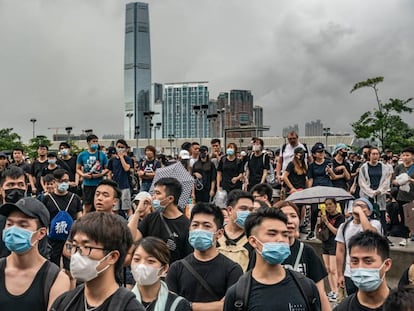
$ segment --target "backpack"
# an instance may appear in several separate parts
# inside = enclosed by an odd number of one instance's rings
[[[272,187],[277,181],[277,180],[275,176],[275,171],[273,166],[270,162],[269,164],[270,168],[268,171],[266,178],[266,182],[270,184]],[[263,162],[263,168],[265,168],[265,157],[268,155],[264,153],[262,158]],[[253,156],[253,152],[252,154],[251,152],[249,160],[251,160]]]
[[[219,245],[220,245],[217,249],[219,252],[228,258],[237,263],[242,267],[243,271],[246,271],[247,269],[250,257],[249,256],[249,251],[243,246],[248,242],[247,238],[245,234],[236,242],[232,244],[228,243],[228,239],[223,235],[218,241]]]
[[[124,311],[131,300],[136,299],[135,294],[129,290],[121,286],[113,295],[109,304],[108,310],[115,311]],[[83,293],[84,289],[84,283],[73,290],[69,291],[64,294],[65,296],[56,307],[53,308],[49,311],[54,311],[61,310],[65,311],[70,309],[74,301]]]
[[[46,306],[48,305],[49,299],[50,290],[54,283],[60,271],[59,267],[53,263],[49,261],[46,261],[46,268],[44,272],[45,275],[44,280],[43,289],[44,297],[44,301]],[[4,258],[0,258],[0,271],[4,271],[6,264],[6,257],[2,257]]]
[[[67,211],[75,195],[73,193],[64,211],[59,207],[52,195],[48,195],[59,211],[56,216],[52,219],[50,223],[50,227],[48,237],[53,240],[57,240],[66,241],[69,235],[69,233],[74,221],[70,215]]]
[[[298,272],[287,269],[285,269],[286,273],[290,275],[294,281],[297,287],[305,300],[307,309],[309,311],[320,311],[320,305],[317,304],[317,294],[315,297],[315,292],[309,281],[304,275]],[[234,309],[237,311],[244,311],[248,309],[248,301],[250,293],[251,288],[252,270],[250,270],[242,275],[237,283],[236,282],[235,292]]]

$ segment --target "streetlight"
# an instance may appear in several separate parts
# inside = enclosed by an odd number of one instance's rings
[[[162,124],[161,122],[157,122],[154,127],[154,146],[156,149],[156,131],[160,129]]]
[[[330,128],[328,127],[324,128],[323,129],[323,134],[325,137],[325,148],[329,147],[328,146],[328,137],[330,134]]]
[[[32,126],[33,130],[32,134],[32,138],[35,138],[35,124],[37,121],[37,119],[36,118],[32,118],[31,117],[30,122],[32,122]]]
[[[224,137],[224,131],[225,133],[224,128],[225,128],[224,123],[224,116],[226,111],[224,107],[222,109],[217,111],[217,113],[220,117],[220,133],[221,137]]]
[[[138,145],[140,130],[139,132],[140,126],[136,125],[135,127],[135,131],[136,145],[136,155],[138,159]]]
[[[132,118],[134,114],[130,112],[131,113],[127,113],[126,116],[127,117],[129,118],[129,139],[131,139],[131,118]]]
[[[198,113],[200,112],[201,106],[199,105],[195,105],[194,107],[193,105],[193,109],[195,114],[195,137],[197,137],[198,131]]]
[[[71,127],[66,127],[65,130],[67,133],[67,140],[69,144],[70,141],[70,135],[73,128]]]
[[[204,104],[200,106],[200,134],[199,132],[200,140],[200,146],[202,143],[202,137],[205,137],[205,135],[203,135],[204,129],[203,131],[204,127],[203,125],[205,124],[204,119],[204,117],[208,109],[208,105],[206,104]]]
[[[209,133],[211,137],[216,137],[215,124],[218,114],[208,114],[207,117],[207,119],[209,123]]]
[[[173,156],[172,148],[172,144],[174,141],[174,139],[175,135],[173,134],[168,134],[168,141],[170,144],[170,155]]]
[[[152,119],[155,114],[155,112],[153,111],[147,111],[143,113],[146,121],[146,132],[148,140],[148,145],[149,145],[151,137],[151,133],[153,124],[151,123]],[[148,129],[149,127],[149,131]]]

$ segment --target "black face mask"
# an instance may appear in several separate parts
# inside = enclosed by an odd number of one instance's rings
[[[206,159],[207,157],[207,153],[201,153],[200,156],[201,159]]]
[[[342,152],[342,157],[345,158],[346,158],[348,154],[345,150],[345,152]]]
[[[10,189],[5,190],[5,201],[8,203],[15,203],[21,199],[25,197],[25,190],[21,189],[14,188]]]

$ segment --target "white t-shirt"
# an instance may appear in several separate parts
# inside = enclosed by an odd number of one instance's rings
[[[346,227],[345,237],[344,239],[343,231],[343,227],[346,222],[341,224],[338,229],[337,234],[335,240],[338,242],[344,243],[344,242],[346,238],[346,260],[345,267],[344,276],[351,277],[350,270],[350,262],[349,249],[348,247],[350,239],[355,235],[363,231],[361,223],[357,224],[355,224],[352,220]],[[370,220],[371,225],[376,228],[377,232],[377,233],[382,234],[382,230],[381,223],[377,220]],[[338,269],[340,268],[339,266]]]
[[[305,151],[306,153],[307,151],[305,147],[302,143],[300,143],[296,146],[292,147],[291,144],[287,143],[283,152],[282,155],[283,162],[282,163],[282,173],[285,171],[289,163],[293,160],[294,154],[294,150],[299,147],[303,148]],[[283,145],[281,149],[281,153],[283,149]]]

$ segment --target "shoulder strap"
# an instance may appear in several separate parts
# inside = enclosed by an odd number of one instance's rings
[[[67,211],[69,207],[72,202],[75,195],[73,192],[72,195],[65,209],[65,211]]]
[[[171,311],[175,311],[179,303],[183,300],[184,300],[184,298],[180,296],[177,296],[174,300],[169,310]]]
[[[414,169],[414,164],[412,164],[407,172],[408,177],[409,176],[413,173]]]
[[[344,243],[345,253],[346,251],[346,243],[345,232],[347,227],[352,220],[352,218],[351,218],[345,222],[342,228],[342,234],[344,239]]]
[[[185,267],[197,280],[204,289],[211,295],[217,298],[217,295],[212,289],[209,285],[193,268],[188,261],[185,258],[181,260],[181,261]]]
[[[4,258],[0,258],[0,271],[4,270],[6,265],[6,257],[2,257]]]
[[[45,270],[44,287],[44,300],[46,305],[48,305],[49,300],[49,296],[51,288],[53,285],[60,271],[59,267],[53,263],[49,261],[46,262],[47,266]]]
[[[110,302],[109,307],[108,305],[108,310],[115,311],[124,311],[131,300],[136,298],[134,297],[136,297],[134,293],[127,289],[123,287],[120,287],[115,293]]]
[[[55,205],[60,212],[61,210],[61,209],[54,198],[53,198],[52,194],[49,194],[49,198],[50,197],[52,201]]]
[[[297,271],[298,265],[299,267],[300,259],[301,259],[304,247],[304,243],[302,242],[300,242],[299,249],[293,268],[294,271]]]
[[[60,303],[56,308],[57,309],[53,309],[50,311],[61,310],[66,311],[71,309],[71,306],[72,304],[77,298],[79,296],[83,293],[84,288],[84,284],[80,285],[74,289],[65,293],[63,298]]]
[[[241,276],[236,284],[235,291],[234,308],[236,311],[240,311],[247,310],[249,294],[251,288],[252,270],[249,270]]]
[[[173,235],[171,230],[165,220],[162,214],[163,213],[159,213],[161,220],[168,233],[170,237],[173,237]]]
[[[302,274],[288,269],[285,269],[291,276],[305,300],[307,308],[307,310],[314,310],[311,306],[315,305],[316,301],[316,297],[314,297],[313,291],[308,281],[306,281],[306,277]]]
[[[286,148],[287,144],[285,142],[282,146],[281,154],[283,158],[283,154]]]

